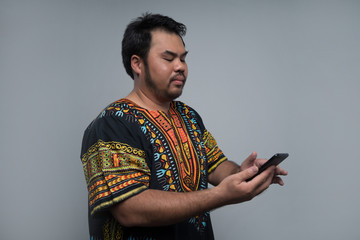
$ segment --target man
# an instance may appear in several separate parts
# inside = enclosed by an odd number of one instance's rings
[[[145,14],[128,25],[123,37],[122,48],[123,61],[126,71],[134,79],[134,87],[128,96],[109,105],[86,129],[84,136],[81,156],[89,192],[89,223],[91,239],[214,239],[209,212],[222,206],[248,201],[262,192],[273,183],[284,185],[280,176],[288,173],[280,168],[271,167],[249,182],[245,181],[255,175],[259,168],[266,160],[257,159],[257,153],[253,153],[239,166],[226,158],[209,131],[205,127],[199,115],[194,109],[175,99],[180,96],[186,82],[188,71],[186,61],[187,52],[182,38],[186,31],[185,26],[166,16],[149,14]],[[208,183],[213,184],[213,188],[208,189]]]

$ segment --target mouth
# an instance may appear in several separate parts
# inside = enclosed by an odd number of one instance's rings
[[[185,76],[182,74],[179,74],[175,75],[172,79],[171,77],[171,82],[172,82],[177,85],[184,85],[186,80]]]

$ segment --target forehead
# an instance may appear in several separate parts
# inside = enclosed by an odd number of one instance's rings
[[[169,51],[170,51],[181,54],[185,51],[185,47],[183,42],[180,36],[179,36],[175,33],[170,33],[163,30],[155,30],[151,32],[152,36],[151,44],[150,47],[150,51],[160,52]]]

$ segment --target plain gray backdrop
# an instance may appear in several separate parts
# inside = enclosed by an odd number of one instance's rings
[[[83,131],[94,117],[109,103],[126,95],[131,91],[133,82],[125,73],[121,57],[121,42],[124,29],[129,22],[147,11],[168,15],[188,26],[188,33],[184,39],[188,50],[189,77],[184,93],[180,99],[196,109],[202,116],[206,126],[213,134],[228,158],[240,163],[253,151],[257,151],[260,157],[269,158],[274,152],[289,152],[290,156],[281,166],[289,171],[284,187],[274,186],[250,202],[221,208],[213,211],[212,217],[216,238],[254,240],[260,239],[293,240],[311,239],[350,240],[360,239],[359,146],[360,124],[360,1],[253,1],[231,0],[170,1],[60,0],[36,0],[30,1],[0,0],[0,61],[1,161],[0,239],[8,240],[29,239],[88,239],[87,212],[87,190],[80,160],[80,150]]]

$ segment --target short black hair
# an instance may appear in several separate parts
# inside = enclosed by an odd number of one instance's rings
[[[145,61],[147,60],[147,56],[150,48],[151,40],[151,31],[158,29],[164,30],[170,33],[174,33],[180,36],[182,40],[186,33],[186,27],[184,24],[177,22],[170,17],[158,14],[145,13],[141,16],[130,22],[125,31],[123,36],[122,45],[122,53],[123,63],[127,73],[134,79],[133,73],[131,65],[131,58],[133,55],[137,55]]]

